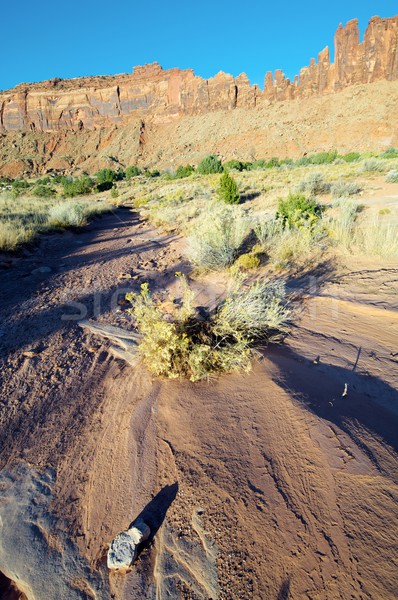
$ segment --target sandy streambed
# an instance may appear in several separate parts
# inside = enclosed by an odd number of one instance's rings
[[[45,238],[39,249],[2,272],[1,305],[0,518],[0,571],[17,583],[30,599],[61,598],[231,598],[394,598],[398,589],[396,527],[398,512],[396,337],[395,266],[383,270],[369,265],[331,277],[308,300],[285,348],[270,349],[249,375],[232,375],[201,383],[152,381],[141,368],[132,368],[109,354],[107,343],[79,328],[78,318],[90,318],[124,327],[128,322],[122,295],[149,278],[160,289],[170,285],[176,270],[185,270],[179,240],[163,237],[130,213],[123,211],[91,226],[84,234]],[[141,513],[154,533],[129,575],[109,575],[105,563],[107,543]],[[39,261],[53,270],[41,278],[31,274]],[[222,292],[222,282],[209,282],[212,297]]]

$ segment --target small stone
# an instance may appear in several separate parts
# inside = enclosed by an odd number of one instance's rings
[[[111,543],[108,551],[107,560],[107,565],[109,569],[128,569],[136,559],[139,545],[146,540],[147,540],[150,534],[150,528],[141,520],[137,520],[129,529],[124,531],[117,535]]]
[[[21,354],[26,357],[29,358],[33,358],[39,356],[39,353],[32,351],[25,351]]]

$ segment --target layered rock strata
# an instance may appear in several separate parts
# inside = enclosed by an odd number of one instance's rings
[[[36,132],[50,132],[92,130],[114,125],[132,123],[140,118],[156,123],[168,123],[184,115],[199,115],[217,111],[228,111],[238,108],[253,108],[271,102],[325,95],[340,91],[354,84],[398,79],[398,16],[386,19],[373,17],[370,21],[361,44],[357,20],[350,21],[345,28],[340,25],[335,36],[335,62],[331,64],[328,47],[318,55],[318,63],[313,59],[291,83],[279,69],[274,75],[267,73],[263,92],[255,85],[251,86],[246,74],[241,74],[237,78],[221,72],[208,80],[196,76],[192,70],[164,70],[157,63],[140,67],[135,67],[132,74],[64,80],[56,79],[36,84],[21,84],[12,90],[0,94],[0,131],[7,132],[27,131]]]

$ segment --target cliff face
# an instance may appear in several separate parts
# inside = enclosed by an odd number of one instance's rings
[[[93,129],[131,120],[138,117],[150,117],[155,121],[167,122],[181,115],[188,114],[197,114],[220,110],[230,110],[240,106],[251,107],[255,106],[259,91],[257,86],[251,86],[246,76],[241,74],[236,80],[230,75],[221,73],[208,80],[195,76],[192,70],[173,69],[165,71],[156,63],[142,67],[136,67],[131,75],[123,75],[111,77],[97,77],[66,81],[54,80],[40,84],[26,85],[22,84],[13,90],[0,95],[0,131],[48,131]]]
[[[0,131],[31,131],[42,132],[92,130],[117,124],[133,122],[140,118],[156,123],[167,123],[183,115],[195,115],[238,108],[251,108],[271,102],[330,94],[357,83],[368,83],[383,79],[390,80],[398,79],[398,16],[387,19],[372,18],[365,33],[364,41],[360,44],[357,20],[350,21],[344,29],[340,24],[335,36],[335,62],[331,65],[328,47],[319,54],[317,64],[313,58],[310,65],[302,70],[292,83],[279,69],[274,75],[267,73],[263,92],[256,86],[251,86],[245,73],[236,78],[221,72],[213,78],[206,80],[194,75],[192,70],[171,69],[165,72],[157,63],[135,68],[132,74],[106,77],[95,77],[70,80],[53,80],[37,84],[21,84],[14,89],[0,94]]]
[[[281,71],[276,71],[274,78],[269,71],[265,77],[264,95],[269,101],[303,98],[336,92],[357,83],[369,83],[380,80],[393,80],[398,79],[398,16],[387,19],[373,17],[370,21],[365,33],[363,42],[361,44],[357,19],[348,22],[345,29],[341,24],[336,32],[334,41],[335,49],[335,63],[330,63],[329,49],[326,47],[318,56],[318,64],[313,58],[309,66],[301,69],[300,76],[295,78],[294,83],[287,79]]]

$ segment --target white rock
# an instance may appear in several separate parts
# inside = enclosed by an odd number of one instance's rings
[[[138,546],[148,538],[150,534],[150,529],[142,520],[138,520],[127,530],[122,532],[116,536],[110,545],[107,556],[107,565],[109,569],[128,569],[137,557]]]

